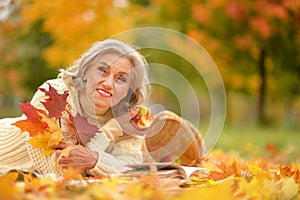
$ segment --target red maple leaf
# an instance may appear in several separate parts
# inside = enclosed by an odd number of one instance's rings
[[[46,115],[46,113],[42,110],[36,108],[29,103],[23,103],[19,105],[21,106],[21,112],[26,115],[27,119],[25,120],[21,120],[14,123],[14,125],[18,127],[23,131],[25,131],[29,132],[30,136],[35,136],[39,134],[44,132],[45,129],[48,129],[48,125],[46,122],[42,121],[42,115]]]
[[[75,128],[77,132],[79,137],[83,144],[85,144],[89,142],[90,138],[92,138],[95,134],[96,132],[100,132],[99,131],[96,125],[91,125],[88,121],[86,117],[82,117],[81,115],[77,113],[77,114],[73,119]]]
[[[70,92],[66,91],[62,94],[59,94],[55,88],[53,88],[48,82],[49,87],[49,91],[47,91],[43,88],[39,88],[39,90],[45,93],[45,95],[49,97],[45,102],[41,102],[48,111],[48,115],[47,117],[51,118],[53,117],[57,119],[58,119],[62,116],[62,112],[65,111],[66,105],[67,105],[67,101],[66,100]]]

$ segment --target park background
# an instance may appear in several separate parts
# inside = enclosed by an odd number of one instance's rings
[[[212,58],[221,74],[225,85],[227,106],[224,128],[215,147],[225,151],[235,151],[245,156],[270,155],[277,151],[284,150],[288,152],[285,157],[286,161],[299,161],[300,119],[300,0],[247,0],[243,1],[233,0],[189,0],[185,1],[163,0],[55,0],[48,1],[39,0],[1,0],[0,5],[0,117],[12,117],[20,115],[19,103],[29,101],[38,87],[46,80],[57,76],[57,69],[69,66],[85,50],[94,42],[108,38],[118,33],[136,28],[151,27],[161,27],[177,31],[190,37],[200,44]],[[184,60],[176,55],[166,52],[149,52],[145,51],[148,61],[170,66],[177,70],[189,80],[199,98],[203,100],[199,104],[201,115],[200,131],[205,133],[211,116],[210,109],[209,95],[203,83],[199,78],[194,76],[196,70]],[[178,113],[178,103],[173,94],[161,88],[154,88],[152,97],[162,103],[168,109]],[[187,103],[179,106],[192,107]]]

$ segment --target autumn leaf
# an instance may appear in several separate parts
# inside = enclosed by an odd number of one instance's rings
[[[57,125],[56,121],[52,118],[43,117],[42,121],[49,125],[48,126],[44,131],[43,134],[39,134],[34,137],[33,137],[28,141],[32,146],[34,148],[41,148],[42,150],[42,155],[46,155],[47,156],[52,154],[55,150],[50,147],[53,145],[57,145],[61,142],[63,137],[63,133],[59,126]]]
[[[300,188],[300,169],[299,169],[295,172],[294,177],[297,184],[298,182],[299,186],[299,190]]]
[[[90,139],[94,136],[96,132],[100,132],[99,131],[97,127],[98,126],[92,125],[88,122],[87,118],[83,117],[79,114],[77,114],[74,118],[74,124],[79,137],[83,144],[84,144],[88,143]]]
[[[207,200],[214,199],[222,199],[231,200],[238,199],[232,193],[232,183],[233,183],[232,179],[226,179],[225,181],[219,184],[211,185],[204,187],[194,188],[196,189],[185,190],[180,194],[175,196],[171,199],[177,200],[181,200],[200,199],[209,199]],[[195,197],[199,197],[200,198],[195,198]]]
[[[43,134],[36,135],[38,136],[33,137],[28,141],[32,146],[34,148],[38,148],[43,149],[43,150],[42,154],[45,155],[50,155],[53,151],[54,153],[54,149],[52,152],[52,150],[48,151],[46,146],[48,145],[48,141],[50,140],[51,136],[51,134],[49,133],[45,133],[42,135]]]
[[[67,104],[67,100],[66,100],[69,94],[66,90],[63,94],[59,94],[55,88],[53,88],[48,82],[49,87],[49,91],[47,91],[43,88],[39,88],[39,90],[45,93],[45,95],[49,97],[45,102],[41,102],[48,111],[48,117],[50,118],[55,117],[53,118],[59,119],[62,115],[62,113],[65,109]]]
[[[25,103],[21,104],[21,112],[24,113],[27,119],[18,121],[13,124],[18,127],[23,131],[29,132],[31,138],[28,142],[32,145],[33,148],[38,148],[42,149],[42,155],[51,155],[55,150],[51,148],[52,145],[56,145],[61,142],[63,137],[63,133],[61,129],[58,125],[55,119],[58,119],[62,114],[66,107],[67,103],[66,99],[68,95],[68,92],[64,92],[63,94],[58,94],[57,90],[49,84],[49,92],[42,88],[38,88],[49,97],[45,102],[42,102],[48,112],[38,109],[29,103]]]
[[[21,192],[24,194],[34,194],[41,199],[48,199],[49,197],[50,192],[53,192],[53,189],[56,184],[56,182],[52,179],[49,177],[38,178],[34,176],[30,173],[27,174],[23,173],[24,179],[24,187],[22,187],[23,191]]]
[[[231,167],[227,167],[224,162],[222,162],[216,166],[220,169],[218,171],[216,170],[211,171],[209,174],[209,178],[211,178],[213,180],[218,181],[216,180],[221,180],[233,175],[236,176],[240,176],[240,170],[238,166],[236,161],[234,160]]]
[[[51,133],[51,138],[49,139],[47,147],[49,148],[50,147],[53,145],[57,145],[61,142],[63,137],[63,133],[61,129],[53,118],[45,118],[47,117],[43,118],[43,122],[44,121],[49,125],[49,129],[46,130],[50,133]]]
[[[66,170],[64,170],[60,167],[59,160],[63,157],[67,157],[69,156],[69,152],[76,147],[74,146],[67,146],[66,148],[62,150],[59,156],[56,160],[56,166],[55,164],[56,169],[60,172],[64,172]]]
[[[39,134],[43,134],[45,130],[49,128],[48,124],[46,122],[42,121],[42,117],[46,114],[45,112],[36,108],[29,103],[23,103],[19,106],[21,106],[21,112],[25,114],[27,118],[26,120],[22,120],[18,121],[13,124],[14,125],[18,127],[23,131],[27,131],[32,137],[37,135]]]
[[[290,166],[286,165],[282,165],[281,167],[280,165],[280,174],[284,177],[290,177],[294,175],[295,171],[292,170]]]
[[[279,182],[280,188],[277,192],[278,192],[278,199],[293,199],[297,194],[299,185],[298,187],[298,185],[292,177],[288,178],[285,178],[283,179]]]
[[[5,175],[0,177],[0,199],[10,199],[12,200],[17,199],[17,188],[15,186],[15,181],[17,180],[18,174],[16,173],[9,173]]]
[[[287,165],[281,165],[280,168],[280,175],[285,178],[290,177],[294,177],[294,178],[296,182],[296,183],[300,184],[300,169],[294,170],[292,170],[292,167]],[[300,190],[300,186],[299,184],[299,188]]]

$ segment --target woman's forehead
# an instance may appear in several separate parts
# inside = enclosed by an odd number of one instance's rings
[[[102,64],[110,67],[111,68],[118,68],[119,70],[126,71],[126,72],[131,70],[133,68],[133,64],[130,59],[126,56],[120,56],[119,54],[115,53],[107,53],[102,55],[98,58],[96,63],[98,64]]]

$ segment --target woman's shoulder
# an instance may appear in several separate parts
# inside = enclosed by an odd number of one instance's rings
[[[66,84],[62,79],[58,78],[54,79],[50,79],[44,82],[40,87],[41,88],[45,88],[43,89],[49,90],[49,88],[50,86],[54,88],[58,93],[62,93],[68,90],[69,90],[69,89]]]

